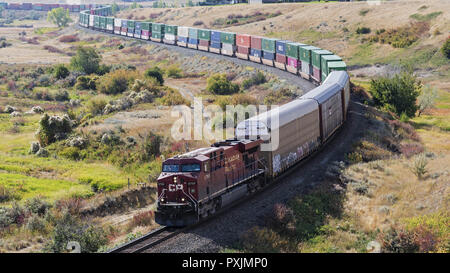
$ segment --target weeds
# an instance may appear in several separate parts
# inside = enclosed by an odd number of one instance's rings
[[[421,180],[423,177],[428,171],[427,169],[428,161],[425,155],[423,154],[419,154],[421,155],[416,156],[411,167],[410,166],[411,171],[415,174],[418,179]]]

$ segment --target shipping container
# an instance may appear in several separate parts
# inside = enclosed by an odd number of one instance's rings
[[[266,52],[275,53],[276,51],[276,43],[277,39],[263,38],[262,39],[262,50]]]
[[[286,55],[286,43],[290,42],[289,41],[283,40],[277,40],[276,43],[276,52],[277,54]]]
[[[199,39],[201,40],[210,41],[211,39],[211,31],[207,29],[199,29],[198,34]]]
[[[309,80],[312,72],[312,66],[309,62],[301,61],[301,71],[300,73],[302,77]]]
[[[140,39],[141,37],[141,30],[136,28],[135,27],[134,33],[134,37]]]
[[[127,23],[127,28],[129,28],[134,29],[135,27],[135,21],[133,20],[128,20]]]
[[[228,43],[222,43],[222,47],[221,52],[222,55],[233,56],[234,56],[235,50],[235,48],[234,44]]]
[[[314,66],[312,66],[313,72],[311,76],[316,82],[320,83],[321,81],[321,70],[318,68]]]
[[[120,29],[122,26],[122,19],[118,18],[114,18],[114,33],[116,34],[120,34]]]
[[[158,40],[162,39],[163,36],[161,35],[164,35],[158,32],[152,32],[152,33],[151,37],[155,39],[160,39]]]
[[[284,55],[276,53],[276,57],[275,58],[276,62],[284,64],[288,63],[287,62],[287,57]]]
[[[198,49],[204,51],[209,51],[209,45],[210,41],[208,40],[201,39],[199,40]]]
[[[141,30],[141,39],[145,40],[149,40],[151,36],[150,32],[148,31],[150,30]]]
[[[89,28],[94,28],[94,15],[90,15],[89,18]]]
[[[297,58],[287,57],[286,70],[294,74],[297,74],[299,70],[300,66],[301,68],[300,62]]]
[[[250,55],[252,56],[261,58],[262,56],[262,51],[257,49],[251,48],[250,51]]]
[[[350,83],[348,74],[344,71],[332,71],[326,78],[322,83],[323,85],[336,83],[337,84],[342,88],[342,97],[344,98],[343,105],[343,119],[346,120],[348,111],[348,108],[350,100]]]
[[[152,23],[152,33],[154,32],[162,34],[165,33],[165,25],[160,23]]]
[[[342,58],[336,55],[322,55],[321,58],[321,66],[322,74],[323,74],[327,75],[328,71],[328,63],[333,62],[342,61]]]
[[[332,62],[328,63],[328,67],[327,74],[326,73],[325,77],[329,75],[332,71],[346,71],[347,69],[346,63],[342,61],[337,61],[339,62]]]
[[[123,36],[127,36],[128,31],[127,28],[128,27],[121,27],[121,35]]]
[[[198,39],[198,34],[199,30],[196,28],[189,28],[188,35],[189,38]]]
[[[219,31],[211,31],[210,34],[211,38],[211,42],[216,42],[221,43],[221,32]]]
[[[189,37],[188,40],[188,44],[193,44],[197,45],[199,40],[198,39]]]
[[[210,45],[211,48],[221,49],[221,43],[219,42],[211,42]]]
[[[165,33],[164,35],[164,39],[170,41],[176,41],[176,38],[177,36],[173,34]]]
[[[321,68],[321,56],[326,55],[333,55],[333,53],[327,50],[312,50],[311,53],[312,65],[320,70]]]
[[[292,42],[288,42],[287,44],[286,42],[286,56],[297,59],[299,60],[300,52],[300,46],[305,46],[305,44]]]
[[[262,39],[264,38],[257,36],[251,36],[251,48],[253,49],[262,50]]]
[[[227,32],[221,32],[221,40],[222,44],[229,44],[234,46],[235,45],[236,35],[235,33]]]
[[[262,53],[262,58],[264,59],[271,60],[275,60],[275,53],[266,51],[263,50]]]
[[[236,56],[241,59],[248,60],[249,58],[250,48],[248,47],[237,46],[236,52]]]
[[[188,27],[180,26],[178,28],[178,36],[187,37],[189,37],[189,29]]]
[[[179,46],[183,46],[185,47],[187,46],[188,38],[183,36],[177,36],[177,43]],[[180,31],[180,28],[179,29]]]
[[[31,10],[32,8],[32,3],[23,3],[22,5],[22,9],[25,10]]]
[[[165,33],[169,34],[174,35],[176,36],[178,32],[177,33],[178,27],[179,26],[173,25],[165,25]]]
[[[249,48],[251,47],[251,36],[246,34],[236,34],[236,44],[238,47]]]
[[[306,62],[310,64],[311,64],[311,52],[312,50],[316,50],[321,49],[313,46],[300,46],[300,59],[302,62]]]

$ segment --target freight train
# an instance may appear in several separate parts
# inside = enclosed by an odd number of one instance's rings
[[[210,147],[202,148],[164,160],[162,167],[162,171],[157,180],[158,197],[155,218],[156,222],[165,226],[184,226],[194,224],[252,193],[277,180],[279,176],[306,158],[326,143],[334,133],[346,120],[350,96],[349,76],[346,72],[346,65],[340,57],[327,50],[304,44],[283,40],[229,32],[116,18],[111,17],[111,7],[101,7],[80,12],[79,25],[83,27],[114,34],[211,52],[276,67],[321,85],[299,98],[278,108],[240,122],[235,129],[235,138],[215,143]]]
[[[79,14],[79,25],[83,27],[114,34],[211,52],[276,67],[314,82],[319,86],[297,99],[277,108],[238,123],[235,130],[235,138],[215,143],[209,147],[202,148],[164,160],[162,167],[162,171],[157,180],[158,197],[155,218],[157,223],[167,226],[184,226],[196,223],[219,210],[276,181],[278,177],[323,146],[346,120],[350,96],[350,83],[345,64],[340,57],[329,51],[305,44],[251,35],[141,21],[113,18],[110,6],[96,7],[86,7]]]
[[[26,10],[45,11],[49,11],[55,8],[57,8],[61,7],[65,9],[69,10],[69,12],[78,12],[86,10],[94,9],[102,6],[103,5],[95,4],[59,4],[37,3],[12,3],[0,2],[0,7],[5,8],[3,9],[18,10]]]

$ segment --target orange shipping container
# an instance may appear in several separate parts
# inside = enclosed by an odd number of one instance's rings
[[[251,38],[251,36],[246,34],[237,34],[236,37],[236,45],[242,47],[250,48]]]

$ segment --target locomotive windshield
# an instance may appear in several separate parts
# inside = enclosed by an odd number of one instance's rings
[[[185,164],[181,165],[181,172],[199,172],[201,169],[200,164]],[[163,164],[163,172],[180,172],[180,165]]]

